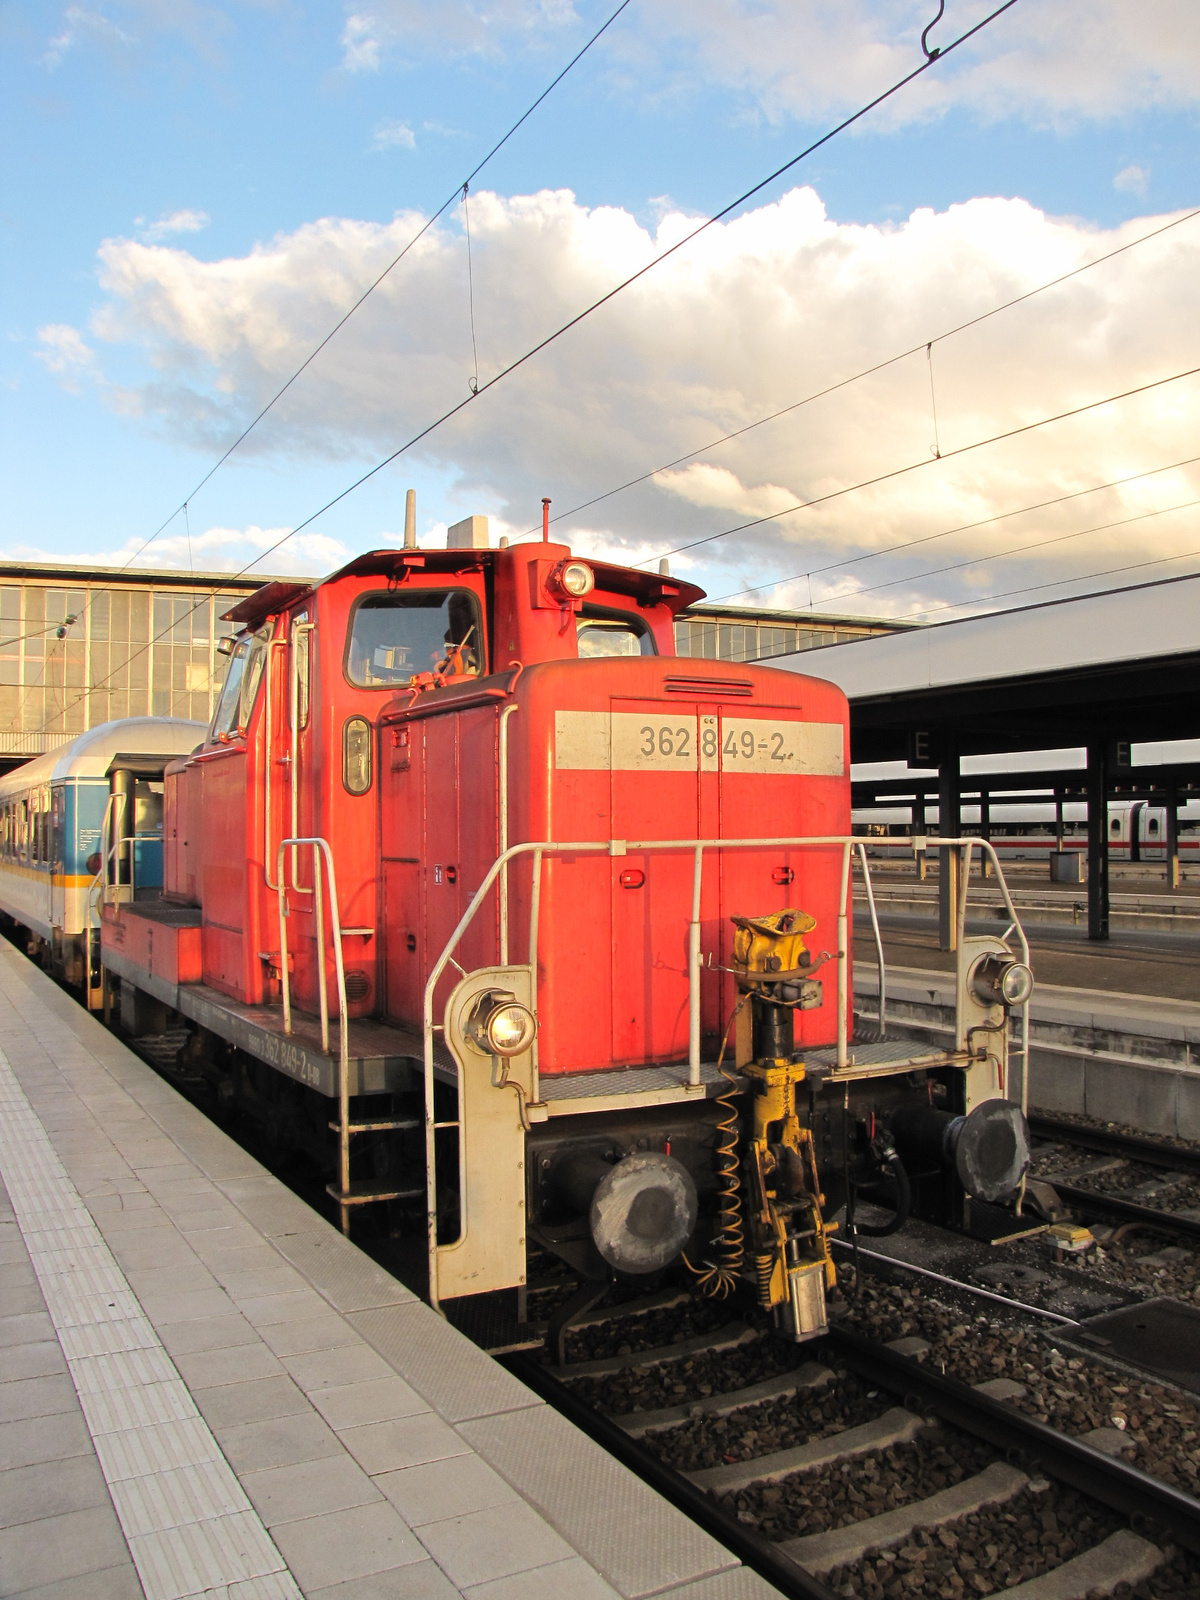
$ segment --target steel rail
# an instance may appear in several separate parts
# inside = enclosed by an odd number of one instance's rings
[[[834,1592],[757,1531],[733,1518],[716,1500],[674,1468],[659,1459],[642,1442],[631,1437],[617,1422],[593,1409],[571,1392],[570,1387],[529,1356],[518,1352],[494,1357],[513,1375],[675,1507],[790,1600],[836,1600]]]
[[[1067,1120],[1036,1113],[1029,1118],[1030,1132],[1037,1137],[1061,1139],[1072,1144],[1104,1154],[1120,1155],[1167,1169],[1188,1172],[1200,1176],[1200,1147],[1180,1148],[1162,1143],[1143,1135],[1080,1126]]]
[[[1015,1452],[1028,1463],[1114,1509],[1134,1522],[1162,1527],[1191,1550],[1200,1552],[1200,1501],[1173,1486],[1030,1417],[1005,1402],[995,1401],[956,1379],[948,1378],[853,1331],[831,1326],[828,1342],[840,1359],[861,1376],[935,1413],[940,1417],[1006,1452]]]
[[[1051,1174],[1046,1180],[1060,1197],[1076,1205],[1092,1209],[1129,1223],[1133,1223],[1191,1239],[1200,1240],[1200,1220],[1123,1199],[1117,1196],[1079,1186],[1056,1183]]]

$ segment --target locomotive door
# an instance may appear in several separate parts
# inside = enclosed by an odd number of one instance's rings
[[[693,853],[690,849],[631,851],[610,861],[612,1059],[617,1065],[686,1059],[688,1044],[688,933],[692,908]],[[610,729],[611,824],[613,837],[631,841],[713,836],[719,832],[719,788],[716,767],[716,717],[708,706],[613,699]],[[704,877],[701,908],[702,949],[711,949],[720,912],[718,875],[711,867]],[[706,1055],[719,1027],[719,988],[716,982],[702,984],[702,1050]]]

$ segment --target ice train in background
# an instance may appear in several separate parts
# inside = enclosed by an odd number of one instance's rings
[[[989,806],[988,837],[1003,861],[1044,860],[1059,847],[1056,806],[1052,798],[1008,802],[997,797]],[[1144,800],[1110,800],[1107,809],[1109,858],[1115,862],[1164,862],[1167,855],[1167,808]],[[853,829],[868,840],[872,854],[881,859],[906,853],[887,844],[888,836],[911,834],[913,805],[882,802],[878,805],[853,807]],[[1200,865],[1200,800],[1189,800],[1178,807],[1178,845],[1181,864]],[[1069,799],[1062,804],[1062,850],[1087,852],[1087,809],[1085,801]],[[980,833],[982,826],[980,802],[968,800],[962,804],[963,832]],[[926,831],[936,831],[938,810],[935,798],[925,804]]]

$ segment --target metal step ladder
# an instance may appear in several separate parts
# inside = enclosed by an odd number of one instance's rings
[[[350,1180],[350,1140],[364,1134],[413,1130],[424,1126],[423,1119],[386,1117],[352,1120],[350,1112],[349,1073],[349,1032],[342,939],[345,934],[362,933],[361,929],[341,929],[335,871],[330,844],[323,837],[298,837],[281,840],[278,852],[276,882],[279,909],[280,973],[285,1033],[292,1031],[286,924],[287,912],[284,867],[285,852],[311,847],[313,858],[313,885],[316,941],[320,957],[317,962],[322,1048],[329,1054],[329,1010],[324,956],[325,935],[321,872],[324,868],[330,910],[339,1013],[339,1118],[329,1121],[329,1128],[339,1136],[338,1182],[327,1185],[327,1192],[339,1205],[342,1233],[349,1235],[351,1211],[354,1207],[403,1199],[425,1199],[426,1189],[423,1172],[418,1186],[405,1186],[394,1181]]]

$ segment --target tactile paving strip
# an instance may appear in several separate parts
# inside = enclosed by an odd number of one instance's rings
[[[301,1592],[220,1449],[67,1174],[4,1055],[0,1051],[0,1169],[63,1351],[147,1600],[183,1600],[214,1591],[268,1600],[301,1600]]]

